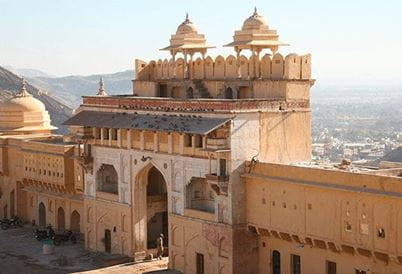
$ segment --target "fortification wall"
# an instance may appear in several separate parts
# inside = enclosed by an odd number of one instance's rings
[[[191,79],[205,79],[209,80],[238,79],[237,66],[239,62],[241,75],[241,79],[259,78],[276,80],[285,79],[293,79],[306,80],[311,78],[311,54],[304,55],[290,54],[285,57],[278,53],[273,56],[266,54],[259,60],[252,56],[249,58],[243,55],[237,60],[236,56],[230,55],[225,59],[221,54],[214,59],[208,55],[204,60],[200,58],[188,62],[188,72]],[[185,79],[185,62],[183,58],[177,58],[175,67],[172,59],[157,60],[153,60],[148,63],[140,60],[135,61],[136,80],[153,81],[163,79]],[[174,69],[176,75],[173,74]]]

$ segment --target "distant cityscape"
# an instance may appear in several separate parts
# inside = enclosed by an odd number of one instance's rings
[[[312,137],[312,152],[315,160],[326,162],[338,162],[344,159],[350,160],[356,164],[369,165],[375,165],[376,161],[402,145],[402,87],[352,87],[348,88],[335,86],[324,89],[319,87],[312,91],[312,110],[313,114]]]

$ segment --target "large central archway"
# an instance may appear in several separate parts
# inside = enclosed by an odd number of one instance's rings
[[[153,165],[148,165],[137,175],[134,190],[134,204],[133,208],[135,237],[135,251],[138,252],[146,251],[149,253],[155,253],[156,241],[160,234],[164,234],[164,246],[168,248],[168,207],[167,186],[166,181],[162,173]],[[167,249],[164,253],[167,254]]]

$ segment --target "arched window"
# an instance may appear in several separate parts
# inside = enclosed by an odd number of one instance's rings
[[[60,230],[64,230],[65,228],[65,212],[63,208],[61,207],[58,208],[57,217],[57,229]]]
[[[186,97],[187,99],[191,99],[194,98],[193,89],[192,87],[189,87],[186,92]]]
[[[280,252],[276,250],[275,249],[272,253],[272,274],[281,274],[281,265]]]
[[[233,99],[233,92],[232,88],[228,87],[225,91],[225,99]]]
[[[39,205],[38,211],[39,219],[39,226],[43,227],[46,226],[46,210],[45,206],[42,201]]]
[[[103,164],[102,165],[96,174],[97,184],[97,190],[99,191],[111,193],[116,194],[118,194],[118,175],[113,165]]]
[[[75,210],[74,210],[71,215],[71,222],[70,220],[71,226],[71,230],[73,231],[80,232],[80,214]]]

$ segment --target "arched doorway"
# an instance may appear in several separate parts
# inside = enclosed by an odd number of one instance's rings
[[[63,208],[61,207],[58,208],[57,217],[57,229],[60,230],[64,230],[65,228],[65,212]]]
[[[8,205],[6,204],[3,208],[3,218],[8,218]]]
[[[15,192],[13,189],[10,194],[10,218],[11,218],[15,217],[16,213],[15,215]]]
[[[43,227],[46,226],[46,208],[44,204],[42,203],[44,202],[40,202],[39,205],[38,209],[39,221],[39,226]]]
[[[281,263],[280,252],[276,250],[275,249],[272,253],[272,274],[281,274]]]
[[[107,253],[111,253],[111,230],[107,229],[104,232],[104,238],[105,252]]]
[[[135,218],[134,225],[136,231],[140,232],[136,233],[135,244],[135,251],[140,252],[145,250],[151,252],[156,246],[156,241],[160,234],[164,234],[164,246],[168,247],[168,221],[167,198],[167,185],[163,175],[157,168],[152,165],[149,165],[142,170],[137,177],[134,192],[134,200],[135,204],[133,208]]]
[[[232,88],[228,87],[225,91],[225,99],[233,99],[233,92]]]
[[[71,219],[70,224],[71,222],[71,230],[76,232],[80,232],[80,214],[75,210],[74,210],[71,215]]]

